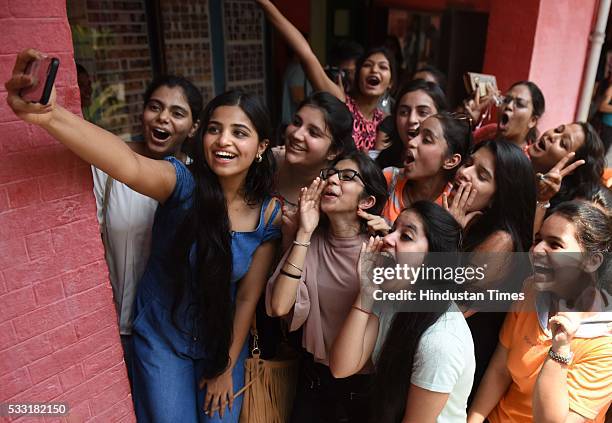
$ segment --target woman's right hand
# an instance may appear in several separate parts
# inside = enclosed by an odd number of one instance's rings
[[[477,84],[472,98],[470,98],[464,101],[464,109],[470,116],[475,123],[478,124],[488,108],[492,106],[495,96],[500,94],[488,83],[485,85],[486,91],[486,95],[481,98],[479,87]]]
[[[316,177],[308,188],[301,188],[299,203],[299,231],[305,233],[312,234],[318,225],[320,216],[320,205],[322,193],[326,185],[326,181],[321,180],[321,178]]]
[[[26,122],[37,125],[44,125],[50,122],[55,105],[55,89],[53,89],[48,105],[44,105],[36,103],[31,103],[21,98],[20,91],[32,85],[33,81],[32,77],[25,75],[24,73],[29,62],[44,57],[41,53],[33,49],[27,49],[18,54],[12,73],[11,79],[5,82],[5,87],[7,91],[7,102],[9,106],[18,117]]]

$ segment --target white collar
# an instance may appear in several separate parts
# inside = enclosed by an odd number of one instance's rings
[[[603,311],[590,316],[583,320],[576,333],[573,338],[583,338],[587,339],[605,336],[612,336],[612,297],[605,290],[600,290],[604,298],[608,305],[606,309],[611,311]],[[536,311],[538,316],[538,320],[541,328],[548,337],[551,337],[551,333],[548,327],[548,316],[552,300],[550,293],[546,292],[538,292],[536,295]]]

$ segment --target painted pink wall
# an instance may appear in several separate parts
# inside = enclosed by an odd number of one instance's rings
[[[597,0],[541,0],[529,78],[538,84],[544,92],[546,101],[546,112],[540,122],[539,128],[544,130],[574,119],[581,90],[582,79],[589,48],[589,35],[592,29],[593,21],[596,12]]]
[[[483,72],[496,75],[499,87],[503,92],[514,82],[526,79],[533,81],[542,89],[546,102],[546,111],[538,126],[542,130],[573,120],[576,111],[589,44],[588,38],[592,27],[597,0],[515,0],[511,2],[503,0],[492,0],[491,5]]]
[[[70,27],[67,20],[65,0],[0,0],[0,82],[0,152],[2,159],[0,166],[0,403],[47,402],[66,402],[70,409],[70,415],[62,418],[44,418],[44,421],[81,422],[135,422],[133,408],[103,251],[96,218],[96,209],[92,191],[90,167],[40,129],[19,120],[8,107],[3,82],[9,78],[17,53],[29,46],[59,57],[61,63],[56,81],[58,102],[75,113],[81,113]],[[42,417],[18,421],[43,421]]]
[[[531,60],[531,52],[533,47],[539,7],[539,0],[517,0],[513,1],[497,0],[492,0],[490,11],[483,72],[495,75],[500,89],[505,90],[515,81],[528,79]]]

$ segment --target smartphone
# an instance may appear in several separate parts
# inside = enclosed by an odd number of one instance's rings
[[[59,59],[54,57],[45,57],[41,59],[36,59],[28,63],[24,74],[31,76],[33,79],[33,84],[29,87],[22,89],[20,93],[21,97],[25,100],[36,103],[47,104],[49,101],[59,65]]]
[[[479,92],[479,97],[483,97],[487,94],[486,85],[490,84],[494,90],[497,90],[497,86],[496,77],[493,75],[470,72],[467,72],[464,76],[464,82],[466,90],[469,95],[473,94],[478,88]]]
[[[331,79],[334,83],[337,83],[339,78],[341,78],[344,89],[347,90],[350,88],[349,85],[348,76],[346,72],[338,67],[334,66],[327,66],[323,69],[330,80]]]

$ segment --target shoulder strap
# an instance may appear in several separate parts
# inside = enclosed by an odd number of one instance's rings
[[[103,233],[105,232],[106,228],[107,213],[109,198],[113,183],[114,179],[108,174],[105,186],[103,202],[102,207],[102,212],[100,228]]]
[[[270,216],[265,223],[264,227],[267,228],[275,219],[277,215],[281,208],[281,201],[275,197],[272,197],[268,199],[264,203],[262,207],[265,207],[264,212],[264,219],[268,211],[268,210],[271,204],[273,204],[274,208]]]

